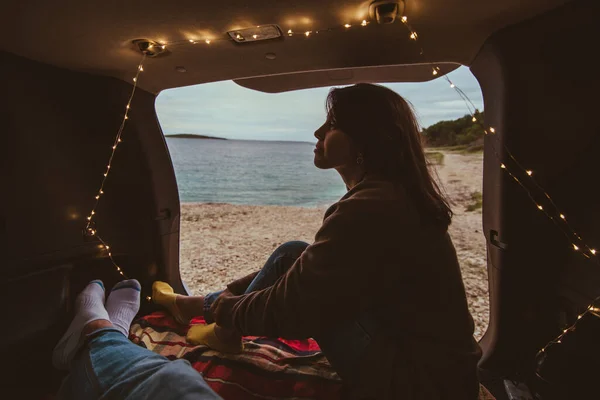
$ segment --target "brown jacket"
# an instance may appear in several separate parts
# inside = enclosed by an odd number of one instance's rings
[[[374,338],[352,383],[354,396],[358,398],[395,398],[409,400],[476,399],[479,388],[475,370],[481,351],[472,336],[474,325],[468,310],[464,287],[454,247],[446,230],[424,225],[403,189],[383,180],[367,178],[350,190],[340,201],[329,208],[314,241],[290,269],[273,287],[243,295],[254,274],[227,285],[233,296],[223,296],[212,305],[216,324],[235,329],[245,335],[259,335],[297,339],[315,337],[366,310],[375,313],[385,327],[385,334]]]

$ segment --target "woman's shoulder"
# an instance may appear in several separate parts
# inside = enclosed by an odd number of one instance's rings
[[[406,216],[415,214],[412,206],[404,188],[400,185],[383,179],[371,178],[365,179],[352,188],[342,199],[330,207],[325,214],[325,218],[333,214],[338,214],[351,215],[355,217],[362,216],[373,218],[379,216],[387,219],[402,215]]]
[[[363,206],[373,208],[386,208],[391,207],[398,211],[407,211],[410,205],[410,199],[405,189],[402,184],[381,178],[375,177],[366,178],[349,191],[345,201],[353,204],[357,206]]]
[[[406,198],[406,192],[404,188],[400,183],[392,182],[393,181],[377,177],[373,177],[369,178],[366,178],[356,185],[351,191],[352,192],[351,197],[368,198],[375,200],[396,199],[402,199]]]

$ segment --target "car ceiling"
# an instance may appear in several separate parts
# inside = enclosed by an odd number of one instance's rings
[[[308,0],[301,1],[261,0],[248,1],[234,0],[209,2],[185,0],[167,2],[76,0],[53,1],[25,0],[3,5],[0,27],[2,38],[0,49],[26,58],[64,68],[131,81],[142,54],[132,45],[132,40],[142,38],[168,42],[166,56],[146,59],[139,87],[156,94],[164,89],[202,83],[233,79],[241,85],[263,91],[274,92],[362,80],[397,81],[423,81],[433,79],[430,63],[444,63],[442,74],[450,71],[460,64],[469,65],[486,39],[495,31],[542,13],[567,2],[563,0],[515,0],[493,1],[471,0],[408,0],[401,5],[410,25],[419,35],[418,43],[410,39],[407,27],[399,21],[389,25],[379,25],[368,16],[370,1]],[[312,35],[295,34],[290,37],[286,34],[279,40],[238,44],[228,38],[227,31],[265,24],[278,24],[285,34],[291,28],[296,32],[313,31]],[[365,18],[370,24],[364,27],[359,24]],[[205,38],[213,39],[210,44],[203,43]],[[367,68],[376,66],[387,66],[382,69]],[[189,43],[190,39],[200,41],[196,44]],[[347,29],[342,26],[347,23],[353,26]]]

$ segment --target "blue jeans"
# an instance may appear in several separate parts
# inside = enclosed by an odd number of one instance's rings
[[[170,361],[166,358],[131,342],[123,334],[112,328],[102,328],[87,336],[86,342],[73,361],[70,373],[64,380],[57,397],[59,399],[165,399],[169,400],[182,399],[190,400],[207,399],[221,399],[206,383],[199,372],[192,368],[188,361],[181,359]]]
[[[322,333],[314,338],[332,366],[344,381],[351,381],[362,357],[371,343],[372,337],[383,332],[380,325],[375,317],[366,313],[360,315],[354,320],[343,322],[330,332]],[[283,244],[274,251],[258,274],[246,289],[245,293],[250,293],[273,285],[295,262],[309,245],[300,241],[291,241]],[[208,323],[214,322],[208,310],[212,304],[223,291],[209,293],[204,299],[205,318]]]

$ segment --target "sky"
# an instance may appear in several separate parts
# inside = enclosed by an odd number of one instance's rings
[[[243,140],[275,140],[315,142],[314,131],[325,121],[325,100],[330,87],[301,90],[277,94],[264,93],[244,88],[231,81],[225,81],[165,90],[160,93],[155,104],[160,124],[165,135],[181,133],[188,133]],[[459,118],[468,113],[464,102],[446,80],[441,77],[431,81],[419,83],[397,83],[383,84],[400,94],[414,106],[420,123],[423,127],[427,127],[439,121]],[[471,100],[479,110],[483,110],[483,103],[480,86],[467,67],[461,67],[447,75]]]

